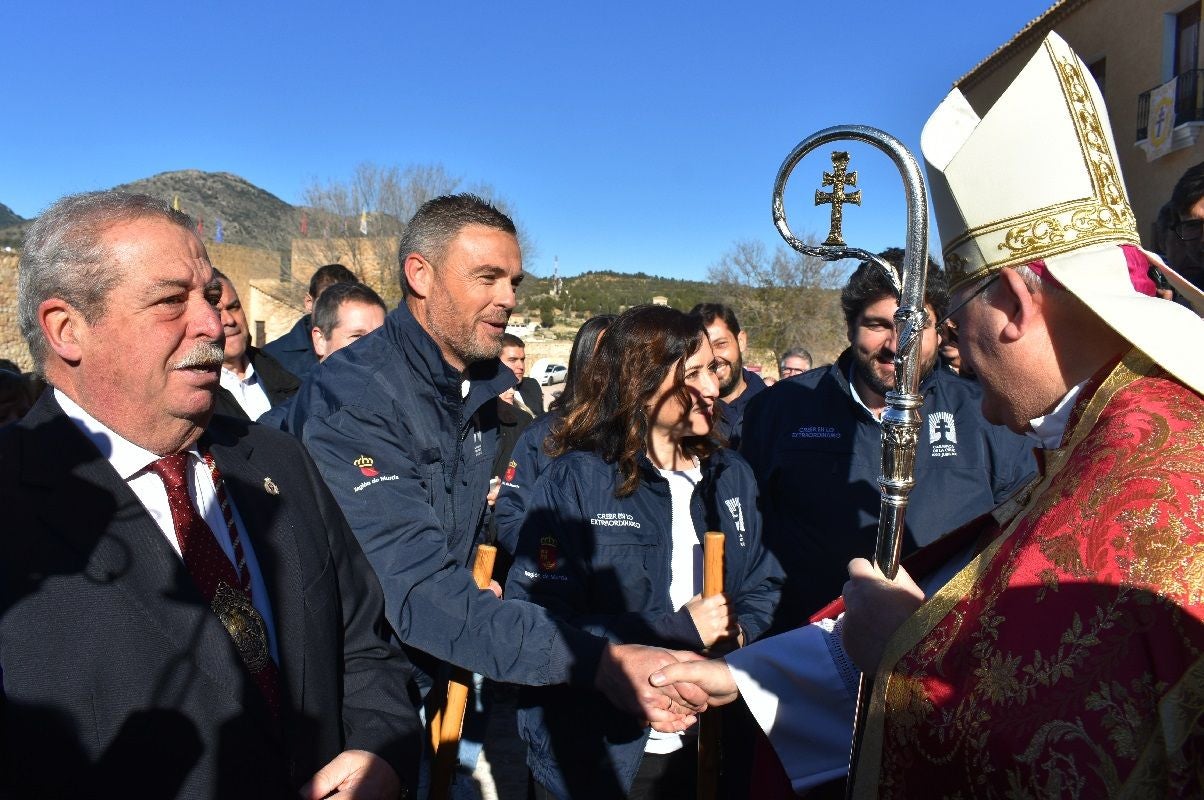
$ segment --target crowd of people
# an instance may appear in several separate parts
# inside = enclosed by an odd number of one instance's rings
[[[1204,795],[1204,588],[1200,499],[1204,494],[1204,365],[1194,352],[1204,297],[1197,287],[1204,216],[1204,164],[1188,172],[1162,216],[1162,257],[1141,250],[1098,92],[1077,56],[1052,34],[995,108],[980,120],[955,90],[927,123],[922,142],[944,248],[944,268],[929,264],[916,363],[922,404],[899,576],[888,580],[870,561],[879,517],[884,413],[896,384],[898,284],[872,261],[853,270],[839,297],[850,344],[831,364],[817,365],[803,346],[782,353],[776,383],[744,367],[749,334],[730,305],[705,302],[688,311],[650,304],[588,319],[575,336],[563,390],[549,406],[526,370],[525,343],[505,331],[524,269],[514,221],[471,193],[438,197],[417,210],[398,247],[403,299],[394,310],[341,264],[320,268],[309,285],[305,315],[283,339],[254,348],[234,284],[211,263],[190,219],[159,199],[110,191],[63,197],[31,224],[20,257],[19,323],[45,390],[0,367],[0,497],[9,511],[0,563],[0,796],[426,798],[472,791],[431,767],[451,746],[469,771],[481,741],[471,722],[460,745],[435,737],[454,681],[487,698],[490,686],[517,686],[518,724],[534,798],[694,798],[711,779],[710,796],[767,798],[851,791],[858,797],[1184,797]],[[723,719],[718,770],[699,772],[698,721]],[[723,534],[722,591],[704,593],[703,537]],[[1086,157],[1049,163],[1021,131],[1068,146]],[[861,678],[870,689],[857,764],[848,763]],[[491,579],[474,574],[474,552],[488,542],[502,551]],[[1013,115],[1018,92],[1040,127]],[[472,701],[467,715],[479,721],[489,703]]]

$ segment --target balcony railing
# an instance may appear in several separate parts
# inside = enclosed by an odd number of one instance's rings
[[[1204,70],[1191,70],[1178,75],[1175,93],[1175,126],[1188,122],[1204,120]],[[1136,139],[1140,141],[1148,139],[1148,123],[1151,93],[1159,87],[1155,87],[1140,95],[1138,99]]]

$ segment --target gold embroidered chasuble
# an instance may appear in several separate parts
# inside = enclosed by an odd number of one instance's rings
[[[858,797],[923,798],[1204,797],[1204,521],[1204,399],[1166,375],[1147,356],[1134,349],[1079,401],[1059,450],[1046,451],[1043,473],[1027,502],[984,551],[918,611],[889,642],[877,677],[856,783]]]

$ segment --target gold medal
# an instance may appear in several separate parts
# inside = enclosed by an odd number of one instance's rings
[[[233,640],[238,651],[247,668],[253,673],[257,673],[266,666],[270,656],[265,624],[261,616],[245,593],[232,587],[224,581],[220,581],[212,602],[212,608]]]

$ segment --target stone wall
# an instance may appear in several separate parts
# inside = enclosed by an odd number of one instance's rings
[[[285,334],[305,312],[304,297],[308,287],[292,280],[286,280],[262,278],[251,281],[249,294],[243,300],[253,344],[260,346]]]
[[[230,278],[242,299],[250,290],[252,281],[259,279],[281,279],[283,254],[275,251],[234,244],[207,242],[206,249],[212,265]]]
[[[536,361],[545,358],[552,360],[553,362],[567,365],[572,346],[572,341],[567,339],[547,340],[531,338],[525,341],[526,368],[529,373]]]
[[[32,370],[33,364],[27,347],[19,332],[17,317],[17,278],[19,257],[17,253],[0,252],[0,357],[14,361],[25,371]]]
[[[291,263],[293,279],[306,287],[314,272],[321,266],[332,263],[340,263],[352,270],[360,279],[379,293],[389,308],[395,307],[401,298],[397,252],[400,241],[398,237],[350,237],[346,238],[318,238],[294,239],[292,244]]]

